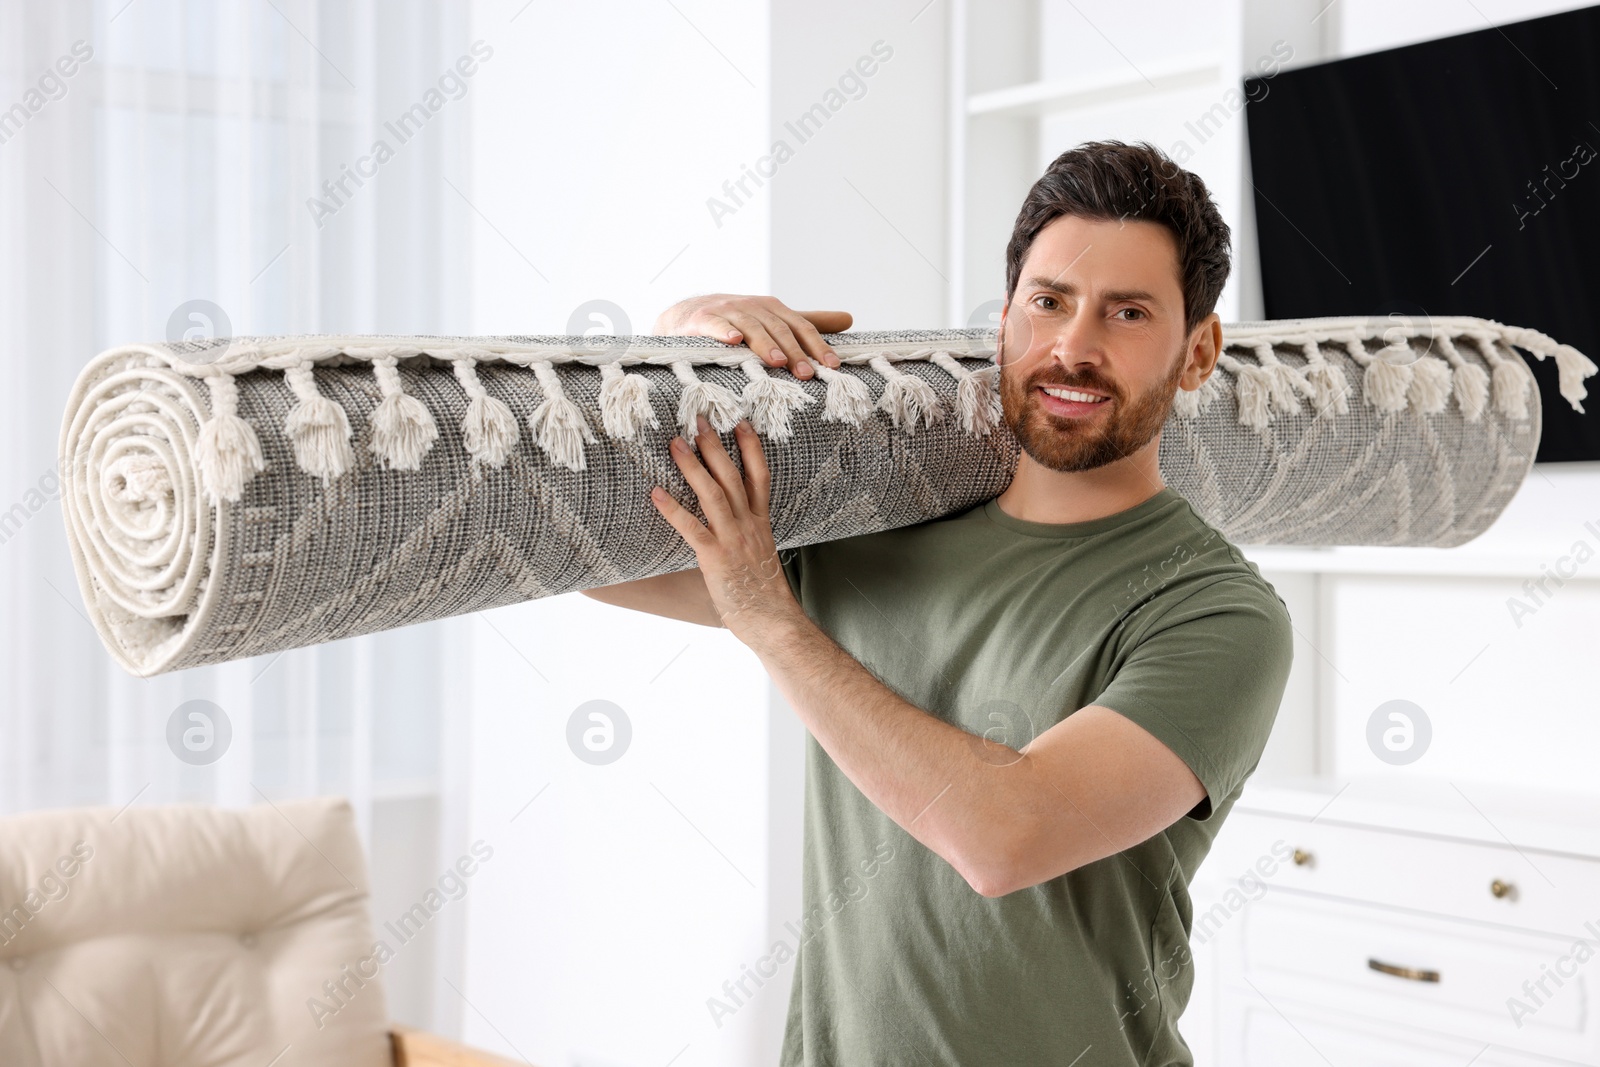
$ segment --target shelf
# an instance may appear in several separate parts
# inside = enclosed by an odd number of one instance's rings
[[[1474,549],[1466,546],[1452,549],[1425,548],[1351,547],[1319,548],[1239,545],[1241,553],[1264,571],[1312,573],[1464,577],[1538,577],[1552,568],[1564,556],[1560,551],[1546,552]],[[1563,581],[1600,578],[1600,566],[1592,568],[1579,567],[1571,578],[1563,577]]]
[[[1190,56],[1175,61],[1145,64],[1142,74],[1108,76],[1103,74],[1073,79],[1028,83],[971,95],[968,99],[967,110],[970,116],[986,115],[1015,117],[1040,116],[1059,110],[1095,106],[1107,103],[1125,103],[1165,93],[1218,85],[1222,78],[1222,64],[1208,56]]]

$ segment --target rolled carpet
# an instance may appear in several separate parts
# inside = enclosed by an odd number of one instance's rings
[[[330,641],[694,566],[695,555],[647,498],[659,484],[705,519],[666,446],[676,432],[691,438],[700,413],[722,433],[747,416],[761,436],[772,473],[771,517],[780,549],[899,527],[951,514],[1004,491],[1020,450],[1001,413],[993,328],[828,335],[843,364],[806,381],[706,337],[285,336],[117,346],[95,357],[76,379],[60,433],[63,511],[76,574],[88,613],[114,659],[132,674],[146,676]],[[1539,441],[1540,410],[1532,375],[1514,348],[1557,360],[1562,393],[1579,412],[1593,362],[1534,330],[1460,316],[1399,328],[1383,319],[1327,318],[1226,325],[1219,366],[1200,391],[1179,393],[1159,444],[1163,478],[1236,543],[1459,546],[1491,525],[1526,475]]]

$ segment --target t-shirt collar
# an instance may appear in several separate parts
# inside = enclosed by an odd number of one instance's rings
[[[1122,511],[1095,519],[1071,523],[1046,523],[1020,519],[1010,515],[1000,508],[995,497],[985,501],[982,506],[983,515],[994,524],[1018,534],[1049,539],[1070,539],[1091,536],[1107,532],[1141,519],[1182,498],[1169,485],[1164,487],[1147,500]]]

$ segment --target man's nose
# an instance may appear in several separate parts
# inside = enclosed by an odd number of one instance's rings
[[[1097,318],[1080,312],[1063,321],[1053,335],[1049,349],[1050,357],[1065,369],[1072,370],[1085,365],[1099,366],[1104,360],[1104,336],[1102,325]]]

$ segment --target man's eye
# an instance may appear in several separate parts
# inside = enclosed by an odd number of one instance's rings
[[[1143,318],[1145,314],[1141,309],[1135,308],[1123,308],[1125,309],[1120,309],[1119,314],[1123,312],[1131,312]]]
[[[1036,305],[1041,300],[1050,301],[1053,306],[1055,303],[1055,298],[1048,295],[1041,295],[1035,298]],[[1051,307],[1045,310],[1052,310],[1055,308]]]

